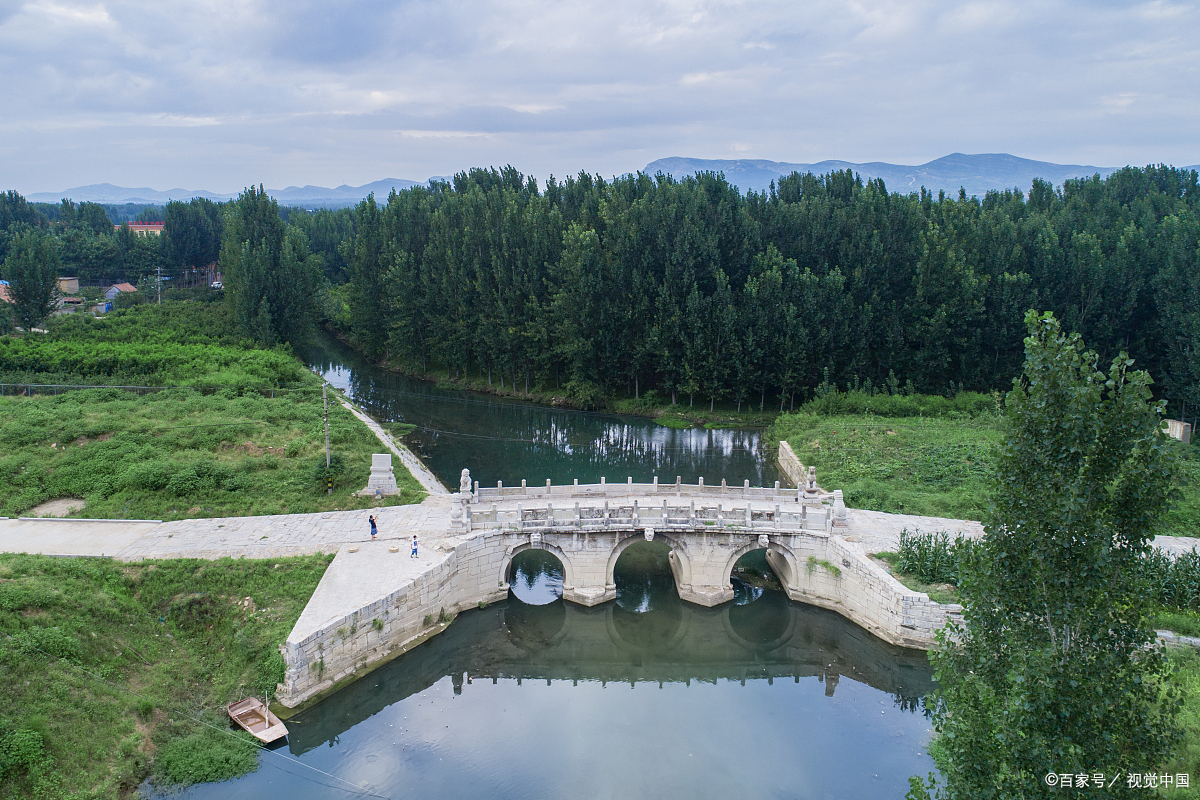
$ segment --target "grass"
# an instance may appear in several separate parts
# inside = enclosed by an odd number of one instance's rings
[[[847,506],[888,512],[968,519],[981,519],[988,502],[987,480],[991,469],[991,450],[1000,440],[1000,432],[995,415],[955,418],[888,418],[865,415],[820,416],[811,414],[782,415],[771,428],[767,437],[772,441],[787,440],[805,466],[816,466],[818,485],[827,490],[842,489]]]
[[[1184,636],[1200,637],[1200,612],[1161,608],[1151,616],[1151,625],[1157,630],[1169,630]]]
[[[966,414],[952,409],[943,417],[886,417],[869,414],[846,414],[827,416],[811,413],[781,415],[767,432],[768,442],[788,441],[804,466],[816,466],[818,484],[827,491],[842,489],[847,506],[878,511],[977,520],[982,519],[988,507],[993,450],[1002,440],[1001,421],[992,408]],[[1180,458],[1179,485],[1180,495],[1163,519],[1163,534],[1180,536],[1200,536],[1200,451],[1194,445],[1172,444]]]
[[[229,724],[223,710],[228,702],[271,691],[284,674],[279,650],[331,560],[327,555],[267,561],[249,560],[171,560],[124,564],[103,559],[71,559],[2,553],[0,563],[0,675],[0,751],[18,744],[24,758],[0,767],[0,797],[85,798],[129,797],[146,777],[168,784],[224,779],[256,767],[258,754],[251,743],[225,734]]]
[[[1179,715],[1179,721],[1184,731],[1184,737],[1174,758],[1161,769],[1160,774],[1190,774],[1192,786],[1186,789],[1173,788],[1159,791],[1160,795],[1167,798],[1195,798],[1196,781],[1200,781],[1200,654],[1189,648],[1174,648],[1168,651],[1168,660],[1174,670],[1173,680],[1182,692],[1183,705]]]
[[[162,305],[142,304],[97,318],[79,314],[55,319],[45,337],[0,337],[0,369],[10,379],[81,384],[118,384],[173,387],[141,394],[111,388],[74,390],[28,396],[0,396],[0,515],[17,516],[50,499],[83,498],[87,504],[75,517],[172,519],[345,510],[420,501],[425,492],[401,464],[393,465],[403,498],[355,498],[350,495],[367,484],[371,455],[383,448],[377,437],[335,401],[329,407],[330,443],[343,468],[335,475],[332,495],[318,469],[324,462],[325,441],[320,382],[286,347],[265,350],[231,335],[223,304],[174,301]]]
[[[890,573],[907,588],[917,592],[922,592],[928,595],[932,601],[944,604],[958,603],[957,589],[953,584],[945,583],[925,583],[913,574],[897,571],[896,566],[901,558],[900,554],[889,551],[874,553],[873,557],[883,562]]]
[[[87,389],[46,396],[0,398],[0,416],[7,421],[0,431],[0,515],[17,516],[48,499],[82,497],[88,505],[73,515],[94,518],[164,519],[310,512],[415,502],[425,496],[416,480],[399,464],[394,465],[403,498],[351,498],[350,493],[367,485],[371,455],[382,446],[367,427],[335,402],[329,408],[330,444],[345,466],[329,495],[313,470],[324,463],[324,427],[319,389],[263,396],[256,393],[241,396],[233,389],[210,395],[190,389],[169,389],[143,396],[116,389]]]

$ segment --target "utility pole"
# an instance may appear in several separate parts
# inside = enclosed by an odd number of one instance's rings
[[[162,278],[161,273],[161,264],[157,268],[157,304],[161,306],[161,282]]]
[[[325,426],[326,461],[327,471],[330,466],[330,452],[329,439],[328,416],[327,385],[323,383],[324,424]],[[331,484],[327,489],[328,494],[332,494]]]

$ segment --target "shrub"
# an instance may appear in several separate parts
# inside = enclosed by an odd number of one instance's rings
[[[79,643],[74,637],[65,632],[60,628],[56,626],[46,628],[36,627],[20,631],[13,636],[13,643],[16,648],[27,655],[72,659],[77,657],[79,649]]]
[[[39,732],[28,729],[21,729],[0,737],[0,781],[10,774],[34,768],[46,759],[44,738]]]
[[[321,488],[325,488],[329,479],[333,479],[333,486],[338,486],[339,480],[346,472],[344,460],[339,453],[331,453],[328,467],[326,464],[326,459],[323,452],[314,460],[311,472],[313,481]]]
[[[121,475],[121,483],[131,489],[139,489],[151,491],[160,491],[166,488],[177,470],[172,464],[162,461],[150,461],[135,464],[127,468]]]
[[[160,776],[170,783],[184,786],[196,783],[222,781],[241,776],[256,770],[258,762],[258,748],[252,736],[244,731],[230,731],[207,729],[201,732],[169,743],[158,752],[156,766]]]

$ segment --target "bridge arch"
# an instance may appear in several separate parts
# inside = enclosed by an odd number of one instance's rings
[[[553,544],[543,541],[538,545],[534,545],[529,542],[525,542],[508,549],[502,562],[499,577],[499,586],[503,589],[509,589],[509,575],[514,557],[520,553],[532,549],[543,549],[555,555],[563,566],[563,594],[574,589],[575,585],[571,560],[563,549]]]
[[[691,560],[686,551],[684,538],[667,533],[655,532],[655,539],[662,539],[671,547],[670,561],[677,587],[692,586],[692,569]],[[645,541],[644,533],[638,531],[619,539],[609,555],[605,575],[605,588],[615,587],[614,572],[617,561],[624,551],[635,544]]]
[[[798,560],[790,548],[772,539],[764,549],[757,541],[752,541],[734,550],[728,558],[722,573],[722,586],[730,586],[732,573],[737,561],[747,553],[763,549],[767,550],[767,562],[779,579],[784,591],[790,595],[797,585],[800,573]]]

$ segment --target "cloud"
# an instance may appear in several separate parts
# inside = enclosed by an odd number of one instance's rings
[[[666,155],[725,157],[733,146],[747,157],[806,162],[832,158],[918,162],[951,152],[1006,152],[1068,163],[1200,162],[1193,133],[1200,125],[1200,13],[1194,5],[1161,0],[1136,6],[1071,2],[816,0],[812,3],[640,0],[534,2],[530,0],[355,0],[332,5],[314,0],[199,0],[186,4],[34,0],[0,5],[0,69],[6,77],[0,105],[0,185],[32,192],[103,181],[127,185],[194,185],[222,191],[261,181],[271,185],[363,183],[387,175],[418,179],[480,165],[509,163],[539,176],[587,171],[618,175]]]

